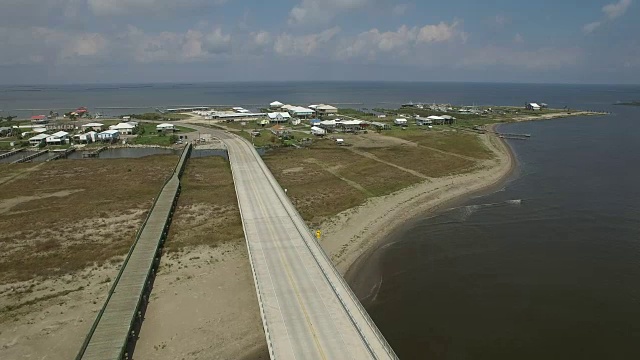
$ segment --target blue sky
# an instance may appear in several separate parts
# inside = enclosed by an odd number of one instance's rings
[[[581,83],[640,83],[640,5],[633,0],[536,1],[498,0],[483,2],[468,0],[429,1],[357,0],[282,0],[260,1],[221,0],[0,0],[0,84],[241,81],[290,80],[365,80]]]

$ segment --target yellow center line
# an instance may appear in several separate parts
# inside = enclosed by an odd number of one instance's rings
[[[282,252],[281,248],[278,243],[277,237],[271,223],[267,218],[266,224],[270,234],[273,239],[280,258],[285,268],[285,271],[291,285],[294,290],[295,294],[306,321],[307,325],[308,325],[317,348],[323,360],[326,360],[327,358],[321,346],[314,327],[300,293],[291,273],[291,269]],[[268,214],[268,213],[260,196],[256,196],[259,208],[264,214]],[[255,185],[255,182],[251,181],[250,186],[256,195],[260,194]]]

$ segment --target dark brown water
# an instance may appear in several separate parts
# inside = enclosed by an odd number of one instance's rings
[[[578,118],[507,125],[500,129],[508,132],[533,134],[530,141],[511,141],[519,162],[519,171],[501,190],[486,196],[471,199],[436,216],[417,219],[392,235],[385,246],[374,253],[364,266],[351,274],[351,283],[391,345],[402,359],[639,359],[640,353],[640,108],[610,108],[617,113],[606,117]]]

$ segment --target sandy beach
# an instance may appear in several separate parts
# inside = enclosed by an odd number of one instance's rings
[[[328,253],[341,273],[345,274],[358,258],[379,244],[393,231],[416,216],[436,211],[444,204],[471,194],[485,190],[501,182],[511,174],[516,165],[515,158],[507,144],[495,136],[487,134],[481,135],[486,146],[495,153],[494,159],[483,161],[473,172],[441,178],[429,179],[410,187],[389,195],[368,200],[365,204],[345,211],[324,223],[321,227],[323,233],[321,244]]]

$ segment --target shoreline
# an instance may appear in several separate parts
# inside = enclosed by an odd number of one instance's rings
[[[517,157],[505,140],[489,134],[482,135],[484,143],[493,151],[495,158],[484,162],[476,169],[471,172],[427,180],[389,195],[371,199],[359,206],[346,210],[326,221],[320,227],[323,231],[323,237],[320,241],[322,247],[328,253],[336,267],[345,278],[352,288],[354,288],[353,280],[364,262],[368,261],[377,250],[387,245],[390,235],[404,226],[409,225],[417,219],[436,212],[455,202],[463,201],[471,196],[488,192],[501,185],[511,178],[517,169]],[[360,298],[363,292],[359,289],[352,289]],[[492,124],[489,130],[494,130],[499,124]]]

